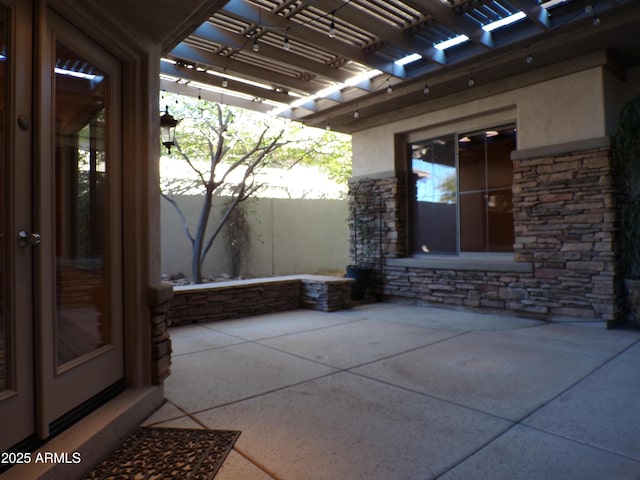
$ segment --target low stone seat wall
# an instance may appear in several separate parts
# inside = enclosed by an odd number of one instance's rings
[[[350,296],[352,279],[317,275],[293,275],[287,276],[220,282],[205,284],[174,287],[174,297],[167,313],[167,318],[172,326],[207,322],[305,308],[329,312],[352,307]]]

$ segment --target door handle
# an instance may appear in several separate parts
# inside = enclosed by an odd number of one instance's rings
[[[18,245],[23,248],[29,246],[38,246],[41,242],[41,238],[40,234],[36,233],[31,233],[23,230],[18,233],[17,238]]]

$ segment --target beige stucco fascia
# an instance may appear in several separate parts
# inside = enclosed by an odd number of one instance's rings
[[[594,67],[589,69],[518,88],[487,96],[480,96],[467,102],[443,108],[357,132],[353,134],[353,166],[354,176],[364,176],[394,169],[394,136],[404,134],[413,141],[430,138],[447,133],[461,132],[494,126],[515,121],[518,129],[518,150],[570,142],[605,136],[606,125],[603,92],[603,67]]]
[[[605,70],[603,78],[604,83],[605,101],[606,117],[607,115],[606,125],[607,135],[614,136],[619,115],[625,105],[634,97],[640,94],[640,66],[626,69],[624,78],[622,78],[613,71]]]

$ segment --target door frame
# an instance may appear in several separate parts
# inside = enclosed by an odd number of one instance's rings
[[[4,180],[3,193],[7,202],[5,210],[6,250],[0,254],[6,255],[5,276],[7,283],[5,287],[5,320],[8,325],[7,352],[8,388],[0,393],[0,414],[3,423],[0,439],[1,450],[30,437],[35,433],[34,415],[35,393],[33,381],[34,363],[33,289],[22,286],[32,285],[32,265],[35,246],[19,247],[16,234],[21,230],[33,233],[32,202],[31,191],[33,118],[32,113],[32,35],[33,7],[31,1],[13,0],[0,0],[0,4],[9,10],[10,22],[9,29],[10,47],[7,74],[7,90],[11,93],[6,99],[7,143],[5,172],[9,181]]]
[[[21,30],[34,45],[33,52],[43,52],[47,33],[47,13],[49,6],[107,50],[122,63],[122,126],[123,143],[122,158],[127,173],[122,179],[122,197],[125,207],[122,212],[123,240],[123,298],[125,377],[127,391],[101,408],[99,412],[81,421],[75,420],[72,428],[46,443],[49,450],[64,445],[64,450],[91,444],[91,448],[84,451],[83,462],[98,461],[105,449],[117,442],[118,436],[131,429],[163,403],[162,379],[154,380],[158,368],[165,369],[166,365],[160,365],[153,358],[151,321],[158,303],[158,291],[163,291],[162,301],[167,300],[166,285],[160,283],[160,241],[157,233],[160,222],[160,199],[156,192],[159,180],[158,161],[160,156],[158,99],[161,50],[157,41],[140,34],[132,25],[123,22],[120,14],[94,2],[79,3],[75,0],[25,0],[33,5],[33,14],[27,21],[27,31]],[[33,155],[41,155],[47,148],[47,138],[35,119],[49,115],[50,94],[42,87],[46,73],[41,62],[32,61],[33,76],[25,76],[33,84],[25,96],[32,104],[32,141]],[[35,332],[30,326],[23,345],[33,345]],[[12,469],[18,474],[35,466],[16,465]],[[5,0],[6,4],[27,3],[22,0]],[[28,417],[33,424],[35,411],[31,408]],[[31,188],[31,178],[26,178],[26,186]],[[31,369],[29,383],[33,383],[33,369]],[[65,477],[70,465],[64,465]],[[31,478],[26,472],[21,478]]]
[[[120,380],[124,377],[124,352],[122,298],[122,176],[121,65],[110,53],[51,9],[47,9],[38,43],[37,55],[41,69],[38,102],[40,124],[38,134],[40,147],[34,154],[35,185],[34,190],[34,214],[42,239],[35,263],[35,293],[38,299],[35,315],[36,343],[36,429],[38,438],[44,439],[49,436],[51,423]],[[55,123],[55,75],[53,71],[57,40],[68,45],[73,45],[73,49],[105,70],[110,76],[107,86],[107,151],[109,156],[107,171],[107,243],[105,251],[105,268],[112,343],[61,367],[57,366],[56,347],[56,261],[55,240],[56,236],[55,213],[56,203],[55,166],[56,136]]]

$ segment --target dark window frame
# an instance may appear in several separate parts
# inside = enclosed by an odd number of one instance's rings
[[[456,132],[419,141],[406,142],[407,160],[407,256],[417,257],[438,255],[453,256],[469,253],[513,253],[514,227],[512,208],[512,192],[513,176],[511,154],[517,148],[515,123],[508,124],[462,133]],[[452,148],[440,150],[452,158],[438,158],[438,148],[450,143]],[[450,167],[455,168],[455,187],[450,177],[443,180],[443,175],[452,175],[446,169]],[[480,156],[472,154],[474,149],[481,152]],[[471,154],[465,160],[465,151]],[[431,172],[425,165],[431,165]]]

